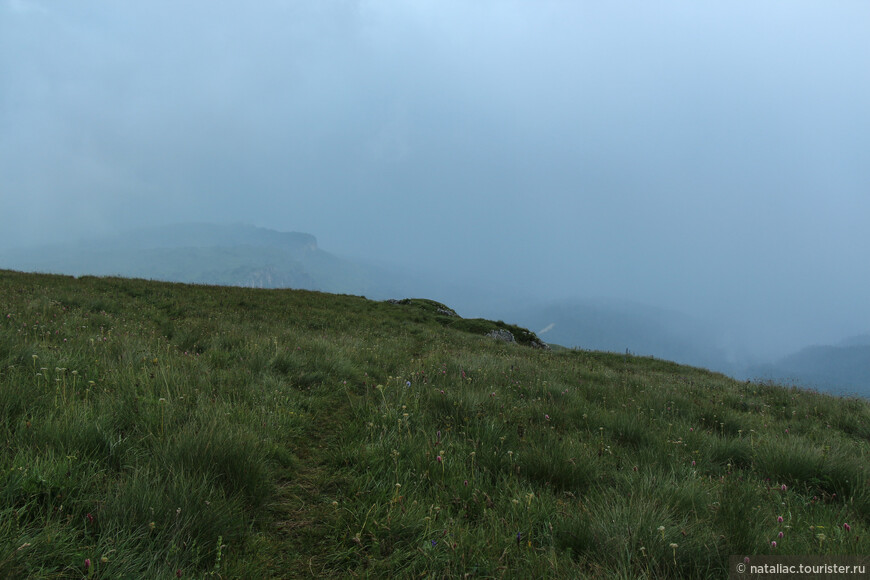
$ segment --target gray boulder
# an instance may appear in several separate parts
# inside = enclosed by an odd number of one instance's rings
[[[509,343],[515,343],[516,341],[514,335],[509,331],[505,329],[497,329],[489,332],[486,336],[494,339],[503,341]]]

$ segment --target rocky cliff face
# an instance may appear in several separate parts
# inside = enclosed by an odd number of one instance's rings
[[[112,241],[120,247],[144,249],[166,248],[170,247],[177,248],[235,247],[242,246],[267,247],[293,251],[313,252],[318,249],[316,237],[310,234],[297,232],[283,232],[247,225],[233,224],[185,223],[135,230]]]
[[[341,293],[377,290],[378,279],[374,273],[362,266],[339,258],[319,249],[316,237],[306,233],[276,231],[252,226],[193,223],[172,225],[134,230],[121,235],[51,246],[0,251],[0,268],[72,275],[105,275],[181,282],[263,288],[294,288]]]

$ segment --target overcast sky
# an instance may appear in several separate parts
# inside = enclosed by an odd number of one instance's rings
[[[481,277],[542,297],[597,296],[631,299],[729,323],[760,341],[825,342],[870,329],[870,5],[867,1],[583,2],[487,0],[183,2],[0,0],[0,245],[22,245],[138,226],[187,221],[237,222],[314,234],[326,251],[404,263],[460,280]]]

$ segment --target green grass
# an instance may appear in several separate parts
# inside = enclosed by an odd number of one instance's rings
[[[482,336],[501,327],[529,345],[535,336],[505,323],[461,318],[440,303],[418,299],[392,303],[311,292],[182,285],[122,279],[0,273],[0,578],[161,578],[429,577],[722,578],[729,554],[812,554],[861,555],[870,553],[870,404],[766,383],[739,383],[720,375],[649,358],[563,349],[547,351]]]

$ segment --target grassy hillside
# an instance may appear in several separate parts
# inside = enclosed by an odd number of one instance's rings
[[[755,382],[739,383],[716,374],[653,359],[579,351],[537,349],[481,336],[499,324],[455,318],[431,301],[383,302],[303,291],[194,286],[131,280],[0,273],[0,578],[281,578],[328,576],[722,578],[729,554],[870,554],[870,404]]]

